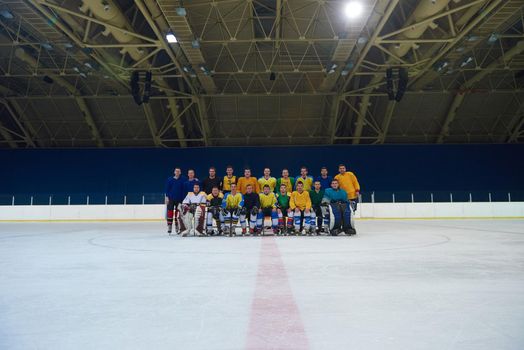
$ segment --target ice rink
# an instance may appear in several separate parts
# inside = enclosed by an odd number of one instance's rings
[[[524,349],[524,220],[415,220],[361,221],[356,222],[358,235],[354,237],[240,237],[184,238],[167,236],[163,223],[0,223],[0,349],[367,349],[490,349]]]

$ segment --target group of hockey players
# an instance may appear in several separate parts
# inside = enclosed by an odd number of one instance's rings
[[[290,177],[288,169],[283,169],[281,178],[271,177],[271,169],[265,168],[261,178],[253,177],[249,168],[244,169],[244,176],[236,178],[233,167],[228,166],[224,178],[218,178],[214,167],[209,168],[209,177],[200,182],[192,168],[187,171],[187,177],[183,176],[180,168],[175,168],[174,175],[166,180],[165,199],[167,207],[167,216],[168,234],[172,233],[174,227],[176,233],[186,237],[191,232],[198,236],[215,235],[236,235],[236,227],[240,221],[241,235],[261,235],[264,231],[264,219],[268,216],[271,220],[271,229],[275,235],[320,235],[324,233],[332,235],[343,233],[350,235],[357,234],[353,222],[353,214],[356,210],[360,191],[360,186],[355,175],[347,170],[345,164],[340,164],[338,168],[339,173],[334,177],[329,176],[327,168],[323,167],[318,177],[309,176],[307,167],[301,167],[299,176]]]

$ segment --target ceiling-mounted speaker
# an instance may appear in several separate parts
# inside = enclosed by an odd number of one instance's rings
[[[406,91],[408,82],[408,73],[406,69],[404,68],[399,68],[399,81],[397,91],[395,98],[396,102],[400,102],[402,98]]]
[[[152,74],[149,70],[148,72],[146,72],[145,82],[144,91],[142,99],[143,103],[148,103],[150,99],[151,91]]]
[[[130,86],[131,90],[131,93],[135,102],[139,105],[143,104],[142,103],[142,99],[140,95],[139,78],[139,73],[138,71],[134,71],[131,76]]]
[[[388,68],[386,71],[386,88],[388,96],[388,98],[390,101],[395,99],[394,89],[393,82],[393,70],[392,68]]]
[[[270,81],[272,81],[276,80],[276,74],[273,72],[271,72],[269,78]]]
[[[54,82],[54,80],[50,77],[46,75],[43,77],[43,81],[49,84],[53,84]]]

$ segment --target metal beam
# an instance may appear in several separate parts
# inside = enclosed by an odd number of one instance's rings
[[[21,122],[27,131],[23,131],[27,136],[28,142],[31,141],[33,147],[35,147],[33,140],[40,146],[46,146],[39,142],[37,133],[34,127],[25,114],[25,111],[22,109],[17,100],[13,100],[5,98],[6,95],[14,94],[14,91],[3,86],[0,86],[0,93],[5,97],[1,99],[5,105],[12,108],[15,114],[12,114],[13,118],[18,117]]]
[[[384,117],[381,127],[383,132],[379,135],[379,139],[377,143],[384,144],[388,134],[389,128],[391,121],[396,105],[396,101],[388,101],[388,103]]]
[[[400,0],[391,0],[389,3],[385,11],[377,25],[372,35],[366,44],[363,50],[361,51],[354,68],[352,69],[344,83],[342,89],[338,92],[344,92],[347,88],[348,85],[359,69],[368,53],[375,44],[377,38],[387,22]],[[358,144],[360,141],[360,137],[362,133],[366,113],[370,98],[366,93],[362,98],[360,105],[359,113],[357,113],[357,120],[355,126],[355,130],[353,144]],[[369,93],[371,90],[365,91]],[[335,125],[336,123],[336,116],[335,118]]]
[[[156,147],[160,147],[162,144],[160,139],[158,136],[158,130],[154,116],[151,107],[149,103],[144,103],[143,106],[144,114],[145,114],[149,129],[153,139],[153,141]]]
[[[328,126],[329,132],[329,144],[333,144],[334,142],[337,129],[337,125],[338,115],[340,111],[341,99],[343,98],[339,95],[337,95],[332,97],[332,102],[330,115],[329,128]]]
[[[454,41],[450,43],[440,50],[439,50],[438,54],[434,55],[431,59],[426,65],[418,74],[415,78],[411,80],[408,86],[411,86],[429,70],[450,51],[454,47],[461,41],[464,36],[477,27],[482,20],[490,13],[500,5],[503,0],[494,0],[488,5],[489,6],[471,20],[467,26],[461,31],[456,36]]]
[[[490,64],[490,65],[462,84],[459,90],[463,92],[457,93],[451,103],[441,129],[441,131],[436,141],[438,143],[443,143],[445,136],[449,135],[449,130],[451,123],[455,120],[457,112],[465,98],[468,90],[469,90],[477,83],[494,71],[495,71],[498,66],[504,65],[514,57],[524,51],[524,41],[520,41],[516,45]]]
[[[11,148],[18,148],[18,144],[14,141],[10,133],[7,128],[5,128],[1,121],[0,123],[0,133],[2,136],[4,138]]]
[[[70,94],[75,96],[74,98],[77,103],[87,125],[88,125],[92,135],[95,142],[98,147],[104,147],[104,144],[97,126],[95,122],[92,114],[85,100],[81,96],[81,92],[73,85],[63,78],[59,76],[55,75],[51,75],[54,81],[68,91]],[[38,61],[31,56],[22,48],[17,48],[14,54],[21,60],[25,62],[29,65],[34,68],[38,68]]]
[[[0,99],[0,103],[4,105],[5,108],[11,116],[20,130],[21,130],[23,134],[23,138],[28,145],[32,147],[36,147],[35,143],[33,142],[32,135],[28,132],[20,120],[22,119],[11,107],[7,100],[3,99]]]
[[[208,119],[207,114],[207,110],[205,101],[203,97],[198,97],[199,100],[197,105],[199,109],[200,124],[203,138],[204,140],[205,146],[210,146],[209,141],[209,131],[210,131]]]
[[[510,143],[518,142],[518,140],[522,133],[522,131],[521,131],[524,125],[524,114],[521,114],[520,117],[520,122],[516,125],[511,134],[507,142]]]
[[[372,35],[367,42],[363,50],[359,53],[359,57],[356,62],[354,67],[348,75],[346,79],[340,92],[344,92],[346,89],[349,83],[355,75],[355,74],[359,69],[362,63],[370,50],[375,44],[377,38],[387,22],[400,0],[391,0],[388,5],[385,11],[375,29]]]

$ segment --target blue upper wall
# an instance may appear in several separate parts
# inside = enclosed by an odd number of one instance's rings
[[[311,175],[317,175],[321,166],[327,166],[331,174],[335,174],[339,163],[346,163],[359,178],[363,191],[448,191],[453,190],[476,191],[524,191],[524,145],[383,145],[377,146],[266,147],[216,148],[162,149],[44,149],[0,150],[0,194],[99,193],[149,193],[162,192],[165,179],[171,174],[174,166],[181,166],[185,170],[190,167],[195,168],[200,180],[207,176],[207,168],[212,165],[216,166],[219,174],[223,175],[226,164],[233,164],[237,175],[242,174],[241,167],[250,166],[257,177],[261,175],[263,167],[270,166],[275,177],[283,167],[289,168],[292,174],[297,174],[301,165],[309,166]]]

